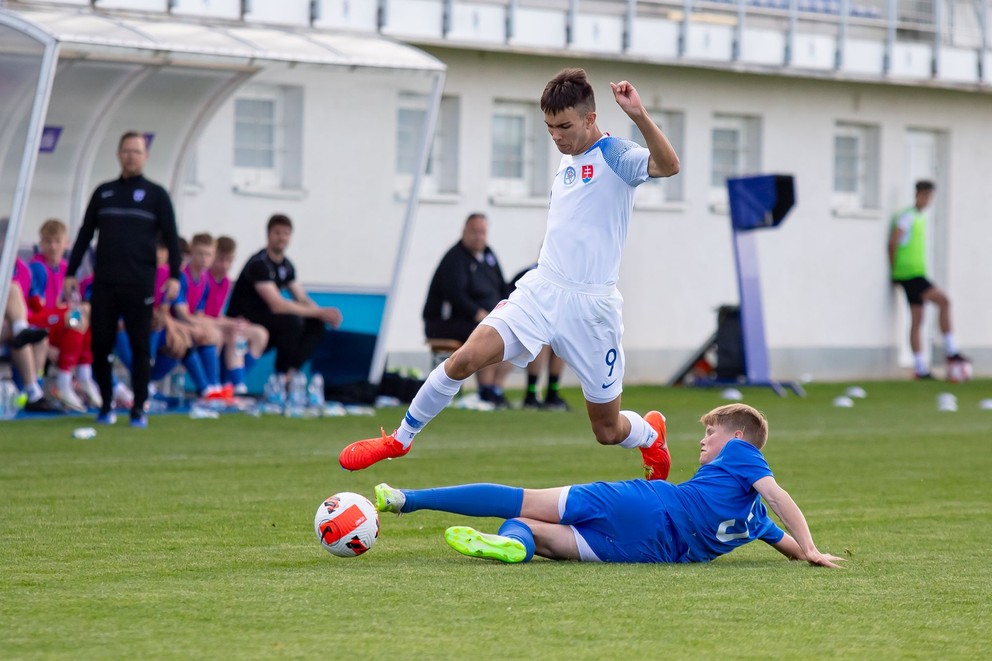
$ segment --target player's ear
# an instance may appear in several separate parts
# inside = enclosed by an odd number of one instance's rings
[[[591,111],[586,114],[584,121],[586,128],[591,128],[595,125],[597,117],[597,113],[595,111]]]
[[[743,440],[744,436],[744,431],[739,429],[734,432],[734,438],[738,439]]]

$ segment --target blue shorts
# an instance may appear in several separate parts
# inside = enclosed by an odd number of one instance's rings
[[[560,522],[571,526],[576,534],[581,560],[612,562],[639,563],[678,562],[683,553],[677,551],[679,537],[668,511],[669,497],[674,498],[675,485],[665,482],[652,482],[639,479],[621,482],[602,482],[568,487]]]

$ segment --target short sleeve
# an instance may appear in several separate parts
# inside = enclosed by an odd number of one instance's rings
[[[723,467],[735,477],[744,489],[750,490],[757,481],[765,477],[774,476],[765,458],[757,448],[747,442],[739,440],[732,440],[725,447],[723,451]]]
[[[254,284],[262,282],[273,281],[273,279],[269,270],[264,261],[260,260],[253,260],[246,268],[245,273],[248,277],[248,281]]]
[[[649,179],[648,164],[650,153],[648,149],[641,147],[636,142],[614,138],[607,138],[603,143],[601,148],[604,159],[613,172],[622,180],[630,186],[635,187],[643,183]]]

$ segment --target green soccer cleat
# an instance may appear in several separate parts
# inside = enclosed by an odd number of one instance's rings
[[[405,505],[406,497],[401,490],[393,488],[384,482],[374,487],[374,491],[375,507],[378,512],[392,512],[400,514],[403,507]]]
[[[519,563],[525,561],[527,553],[523,544],[515,539],[498,535],[481,533],[471,527],[461,526],[449,527],[445,532],[445,540],[449,546],[460,553],[472,557],[488,558],[497,560],[507,563]]]

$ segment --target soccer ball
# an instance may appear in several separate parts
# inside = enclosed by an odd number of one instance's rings
[[[378,514],[373,505],[367,498],[353,492],[342,492],[327,498],[317,509],[314,520],[314,527],[317,537],[324,549],[335,556],[344,557],[353,557],[363,554],[372,548],[378,536],[379,526]]]
[[[954,383],[963,383],[971,380],[972,376],[972,367],[971,363],[965,360],[954,360],[947,363],[947,381]]]

